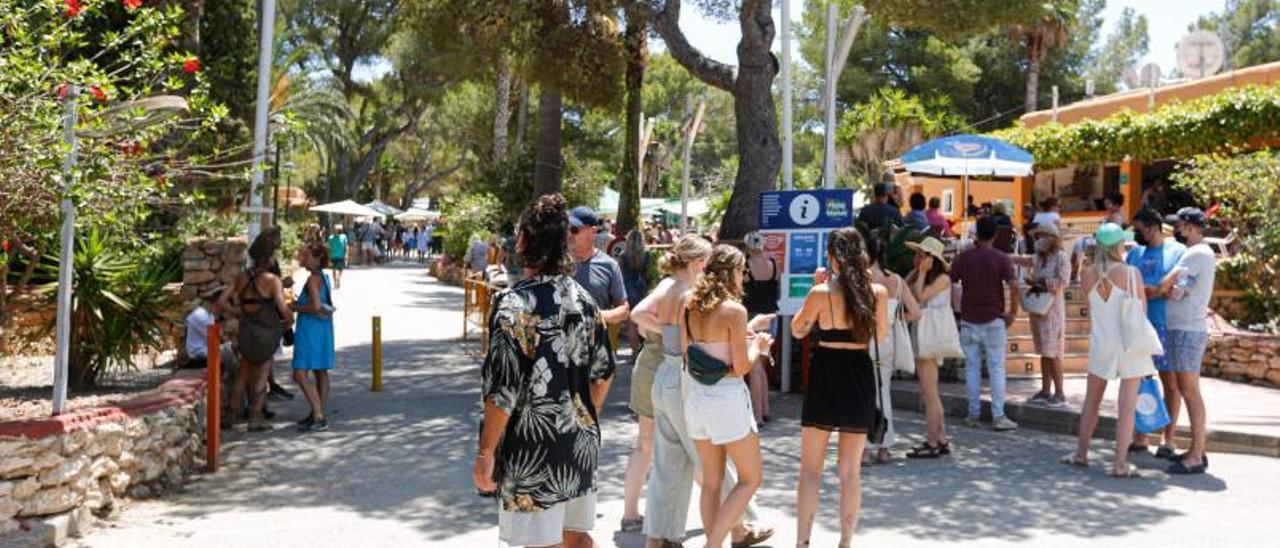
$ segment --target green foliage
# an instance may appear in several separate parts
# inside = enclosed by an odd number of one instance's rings
[[[905,278],[913,268],[915,252],[905,244],[909,242],[918,242],[923,240],[925,235],[910,227],[899,228],[887,222],[883,227],[874,228],[862,223],[855,223],[855,227],[859,230],[865,239],[878,241],[883,252],[881,259],[881,266],[886,270],[897,274]]]
[[[907,96],[902,90],[886,88],[881,90],[867,102],[855,105],[844,112],[837,134],[837,142],[851,152],[853,163],[852,172],[855,188],[865,188],[879,181],[884,171],[884,162],[897,157],[922,141],[956,131],[965,126],[964,120],[954,112],[946,97],[923,99],[918,96]]]
[[[182,242],[194,239],[224,239],[242,235],[247,233],[247,222],[242,215],[225,215],[208,208],[195,208],[184,212],[174,229],[175,237]]]
[[[1026,149],[1035,156],[1038,169],[1049,169],[1071,165],[1094,164],[1117,161],[1129,156],[1140,161],[1194,156],[1198,154],[1237,150],[1256,142],[1271,142],[1280,137],[1280,86],[1263,87],[1247,86],[1188,102],[1165,105],[1150,114],[1139,114],[1126,110],[1100,120],[1087,120],[1067,126],[1050,122],[1032,129],[1019,126],[992,134]]]
[[[103,374],[118,370],[135,368],[134,357],[146,351],[163,349],[166,343],[163,325],[175,321],[164,315],[172,303],[172,296],[165,292],[165,285],[176,276],[179,266],[175,263],[140,263],[121,251],[95,230],[84,235],[77,243],[73,256],[73,273],[70,352],[69,357],[69,386],[76,391],[95,386]],[[48,276],[57,277],[58,261],[55,255],[42,268]],[[43,288],[52,300],[56,295],[57,282],[52,282]]]
[[[1008,0],[997,2],[982,0],[861,0],[873,17],[880,18],[902,27],[917,28],[952,38],[960,38],[1028,20],[1038,14],[1042,6],[1042,0]]]
[[[1147,53],[1149,44],[1148,31],[1148,21],[1146,15],[1137,15],[1133,8],[1127,6],[1122,12],[1113,32],[1109,34],[1093,66],[1089,71],[1089,76],[1095,80],[1097,94],[1107,94],[1115,92],[1126,68],[1134,67]]]
[[[502,215],[502,202],[492,194],[485,192],[469,192],[445,197],[442,208],[442,217],[447,227],[447,233],[444,237],[443,250],[452,260],[461,260],[465,254],[472,236],[486,238],[490,231],[505,219],[510,219]]]
[[[70,194],[78,209],[78,226],[126,233],[150,213],[148,199],[168,190],[168,177],[185,173],[193,162],[188,148],[203,130],[211,128],[226,110],[210,101],[202,72],[188,73],[183,68],[191,56],[179,46],[183,13],[176,7],[156,7],[154,3],[129,11],[118,2],[82,0],[80,13],[69,16],[62,1],[0,0],[0,120],[0,195],[0,234],[25,234],[32,237],[53,231],[59,217],[58,201],[63,197],[62,167],[69,150],[63,140],[64,90],[82,89],[75,103],[79,118],[80,149],[76,173],[78,182]],[[122,103],[161,94],[184,95],[190,110],[181,116],[164,119],[140,109],[108,110]]]
[[[1233,259],[1227,270],[1245,291],[1256,322],[1270,322],[1274,327],[1280,320],[1280,217],[1276,213],[1280,208],[1280,151],[1267,149],[1255,153],[1236,156],[1200,156],[1188,162],[1173,178],[1177,185],[1193,193],[1198,201],[1221,205],[1219,217],[1226,228],[1234,229],[1242,244],[1242,253]]]

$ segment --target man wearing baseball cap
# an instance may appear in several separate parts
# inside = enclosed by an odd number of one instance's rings
[[[895,206],[889,203],[890,195],[896,185],[889,183],[879,183],[874,186],[874,202],[862,208],[857,217],[857,221],[872,229],[881,229],[887,221],[899,227],[903,222],[901,211]]]
[[[606,323],[613,325],[619,325],[629,317],[629,306],[627,301],[623,276],[619,265],[613,258],[597,249],[594,244],[595,238],[603,222],[591,208],[584,206],[579,206],[570,210],[568,215],[570,228],[569,241],[569,253],[574,262],[573,277],[595,300]]]
[[[1126,260],[1128,264],[1138,269],[1142,276],[1147,300],[1147,318],[1158,334],[1163,347],[1168,347],[1168,325],[1167,318],[1168,288],[1161,284],[1178,264],[1187,249],[1183,244],[1167,239],[1163,232],[1163,219],[1155,210],[1145,209],[1138,212],[1133,219],[1133,229],[1137,246],[1129,251]],[[1168,364],[1168,353],[1152,357],[1160,377],[1167,405],[1171,410],[1179,405],[1173,371]],[[1156,452],[1156,457],[1167,459],[1176,453],[1170,436]],[[1132,450],[1146,452],[1146,447],[1141,441],[1144,436],[1136,436]]]
[[[1214,251],[1205,243],[1204,228],[1207,219],[1204,211],[1193,207],[1185,207],[1165,220],[1175,226],[1177,239],[1189,247],[1162,284],[1167,290],[1169,295],[1166,312],[1168,334],[1166,346],[1166,362],[1172,382],[1166,384],[1166,392],[1173,392],[1173,402],[1167,402],[1172,421],[1164,431],[1164,445],[1172,445],[1179,408],[1178,397],[1185,403],[1190,420],[1192,443],[1187,452],[1171,456],[1173,463],[1167,470],[1172,474],[1194,474],[1206,472],[1208,464],[1206,452],[1206,410],[1199,383],[1200,373],[1208,337],[1207,317],[1209,304],[1215,282],[1216,260]]]

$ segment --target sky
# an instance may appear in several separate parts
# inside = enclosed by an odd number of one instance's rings
[[[1159,65],[1163,74],[1169,74],[1176,65],[1176,43],[1187,31],[1187,27],[1197,19],[1199,15],[1222,10],[1226,0],[1108,0],[1104,14],[1103,39],[1112,31],[1124,7],[1132,7],[1137,13],[1146,15],[1149,23],[1149,53],[1141,63],[1154,62]],[[723,23],[707,20],[689,2],[681,13],[681,25],[691,43],[700,48],[703,53],[717,60],[731,64],[736,63],[736,44],[740,37],[737,22]],[[792,20],[798,24],[801,19],[805,2],[820,2],[824,0],[791,0]],[[798,41],[793,41],[793,60],[799,59]],[[774,51],[781,51],[780,38],[775,41]],[[775,7],[775,20],[780,20],[779,8]],[[780,22],[778,26],[780,36],[781,27]]]

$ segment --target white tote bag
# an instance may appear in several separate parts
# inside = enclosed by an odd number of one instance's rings
[[[922,359],[933,359],[960,358],[964,356],[960,343],[958,330],[951,310],[925,308],[917,327],[917,337],[918,343],[917,356]]]
[[[915,357],[911,342],[909,327],[905,317],[904,305],[901,298],[902,287],[906,282],[898,278],[896,301],[897,299],[898,306],[891,321],[889,337],[890,358],[893,369],[909,374],[915,375]]]
[[[1136,269],[1130,267],[1126,267],[1128,274],[1128,287],[1127,296],[1122,305],[1122,312],[1121,317],[1124,347],[1127,354],[1134,355],[1164,355],[1164,349],[1157,332],[1148,319],[1142,301],[1136,293],[1137,282]]]

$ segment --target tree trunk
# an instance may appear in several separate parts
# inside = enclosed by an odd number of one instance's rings
[[[779,69],[777,60],[770,51],[774,35],[774,27],[769,2],[758,2],[750,14],[745,7],[740,19],[744,37],[738,46],[739,69],[733,90],[739,165],[733,190],[718,235],[720,239],[735,240],[758,227],[759,193],[774,189],[781,165],[781,146],[778,134],[777,116],[772,93],[772,84]]]
[[[778,135],[777,118],[772,92],[772,84],[780,66],[770,50],[775,33],[770,2],[763,0],[743,0],[739,15],[742,38],[737,47],[738,67],[736,76],[732,67],[708,58],[691,45],[679,27],[681,1],[668,0],[660,12],[642,2],[639,9],[646,9],[655,28],[663,38],[669,53],[695,77],[710,85],[730,92],[734,99],[739,165],[732,194],[718,236],[727,240],[738,239],[757,227],[759,193],[774,188],[781,164],[781,147]]]
[[[626,17],[625,44],[627,61],[626,78],[627,96],[623,163],[620,179],[618,221],[618,234],[624,235],[637,226],[640,209],[640,187],[642,172],[640,161],[640,134],[643,122],[643,102],[642,91],[644,74],[647,62],[647,23],[641,14],[634,10],[627,10]]]
[[[562,123],[563,105],[561,92],[544,87],[540,89],[539,98],[537,155],[534,173],[534,197],[561,192],[561,176],[563,165],[561,150]]]
[[[517,104],[516,123],[514,142],[514,149],[518,155],[523,152],[526,140],[528,120],[529,90],[527,80],[521,79],[518,85],[519,93]]]
[[[1025,113],[1030,113],[1038,110],[1038,84],[1040,73],[1040,62],[1033,57],[1029,62],[1027,72],[1026,92],[1025,103]]]
[[[499,60],[496,80],[494,125],[493,132],[493,163],[500,163],[506,160],[508,145],[508,134],[510,115],[511,70],[509,61],[504,55]]]

